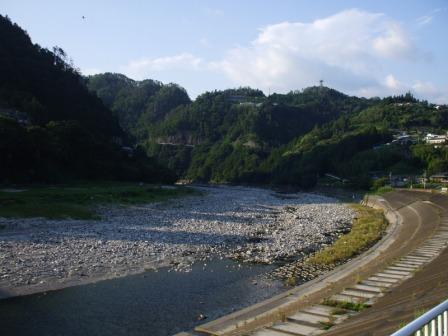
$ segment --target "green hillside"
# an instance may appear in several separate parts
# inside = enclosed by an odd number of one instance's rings
[[[143,150],[122,149],[128,146],[126,133],[122,130],[117,119],[110,110],[95,94],[91,94],[86,88],[84,80],[62,49],[57,47],[51,51],[33,43],[27,33],[7,18],[0,15],[0,182],[22,182],[59,181],[63,179],[126,179],[154,181],[173,181],[174,175],[151,159],[147,158]]]
[[[410,94],[395,97],[366,99],[349,96],[327,87],[312,87],[284,94],[274,94],[267,97],[259,89],[243,88],[206,92],[191,103],[183,89],[172,84],[167,85],[149,80],[136,82],[118,74],[103,74],[88,78],[88,87],[95,92],[120,116],[132,116],[126,126],[148,153],[174,170],[179,176],[193,181],[298,185],[302,187],[313,187],[324,174],[332,174],[347,180],[354,187],[369,188],[372,182],[372,175],[404,174],[417,175],[426,170],[430,174],[448,169],[448,154],[444,147],[436,148],[421,143],[426,132],[444,132],[448,127],[448,110],[445,105],[437,108],[425,101],[419,101]],[[412,134],[413,143],[400,146],[392,140],[404,132]],[[168,91],[172,94],[159,94]]]

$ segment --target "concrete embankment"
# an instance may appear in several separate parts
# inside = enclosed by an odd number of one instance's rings
[[[429,263],[444,247],[443,242],[444,236],[442,232],[431,242],[432,247],[426,247],[415,253],[426,253],[427,260],[419,259],[419,255],[414,256],[409,254],[432,236],[440,224],[439,212],[448,207],[445,197],[424,193],[401,191],[388,194],[383,197],[369,197],[366,201],[366,205],[384,209],[385,214],[391,224],[385,237],[372,248],[354,260],[315,280],[251,307],[200,326],[196,330],[209,335],[237,335],[261,328],[253,335],[314,335],[322,332],[345,319],[341,316],[337,318],[327,311],[334,309],[328,306],[321,306],[322,301],[335,305],[349,303],[364,305],[370,305],[390,287],[396,288],[403,280],[412,275],[412,271],[418,263]],[[395,265],[390,266],[398,258],[407,258]],[[355,313],[347,309],[345,318]],[[442,203],[435,207],[432,201]],[[321,317],[314,321],[316,315]]]

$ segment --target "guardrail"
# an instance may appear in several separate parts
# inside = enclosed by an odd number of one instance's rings
[[[392,336],[408,336],[412,335],[419,336],[448,336],[448,300],[447,300],[432,309],[416,319],[401,329],[391,335]]]

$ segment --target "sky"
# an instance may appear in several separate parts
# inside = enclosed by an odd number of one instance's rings
[[[351,95],[370,97],[395,95],[410,91],[417,97],[435,103],[448,103],[448,0],[367,0],[361,1],[339,0],[244,0],[207,1],[203,0],[153,0],[149,1],[87,0],[66,1],[62,0],[0,0],[0,14],[7,15],[29,33],[34,43],[49,48],[60,46],[73,60],[75,65],[85,75],[107,72],[118,72],[136,80],[151,79],[176,83],[186,88],[191,98],[208,91],[244,86],[262,89],[267,94],[275,92],[282,93],[317,85],[322,78],[325,85]]]

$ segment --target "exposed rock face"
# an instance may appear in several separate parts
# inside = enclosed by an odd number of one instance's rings
[[[239,259],[243,261],[268,263],[296,257],[330,243],[351,225],[355,212],[333,199],[318,195],[305,193],[281,195],[265,189],[234,187],[200,187],[205,195],[173,200],[166,203],[127,207],[110,207],[97,209],[104,219],[97,221],[29,219],[0,219],[0,224],[7,227],[0,232],[0,288],[11,288],[48,282],[62,283],[74,279],[93,277],[107,274],[114,276],[139,272],[156,266],[158,262],[169,261],[175,269],[188,271],[191,261],[213,255],[219,255]]]

